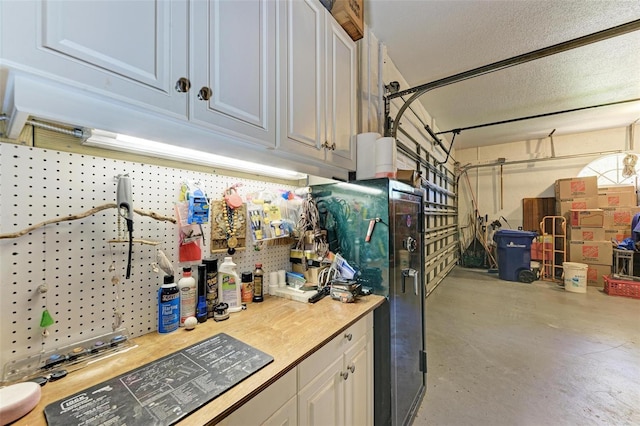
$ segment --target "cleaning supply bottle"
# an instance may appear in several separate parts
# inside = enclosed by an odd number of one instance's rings
[[[201,323],[205,322],[207,319],[207,312],[206,291],[207,269],[206,265],[198,265],[198,283],[197,292],[198,302],[196,308],[196,317],[198,322]]]
[[[227,311],[231,313],[242,311],[241,298],[241,282],[236,270],[236,264],[233,262],[232,257],[225,257],[224,262],[219,266],[218,277],[219,288],[218,295],[220,303],[225,303],[229,306]]]
[[[164,276],[164,282],[158,292],[158,301],[159,305],[158,312],[158,333],[169,333],[178,329],[180,320],[180,297],[179,290],[172,275]]]
[[[262,268],[262,263],[255,263],[255,269],[253,275],[253,302],[263,302],[264,286],[264,272]]]
[[[203,262],[206,266],[206,298],[208,318],[214,318],[215,307],[218,305],[218,263],[217,259],[204,259]]]
[[[196,301],[196,282],[191,273],[191,267],[183,267],[183,277],[178,282],[178,286],[180,293],[180,326],[183,327],[186,319],[191,316],[195,317]]]

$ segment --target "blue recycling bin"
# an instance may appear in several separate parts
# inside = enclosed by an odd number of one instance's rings
[[[532,282],[530,270],[531,254],[531,246],[533,239],[538,235],[534,232],[514,230],[499,230],[494,235],[493,239],[497,243],[498,265],[498,275],[500,279],[510,281]]]

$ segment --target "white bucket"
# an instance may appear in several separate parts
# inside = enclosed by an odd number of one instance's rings
[[[578,293],[587,293],[587,279],[588,265],[586,264],[570,262],[563,262],[564,278],[564,287],[566,291]]]

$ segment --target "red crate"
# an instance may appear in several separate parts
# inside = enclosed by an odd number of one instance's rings
[[[627,280],[615,279],[605,274],[604,279],[604,292],[609,295],[612,295],[628,297],[640,299],[640,282],[638,282]]]

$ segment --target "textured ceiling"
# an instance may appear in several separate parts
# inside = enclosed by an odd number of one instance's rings
[[[409,84],[413,87],[622,24],[640,19],[640,1],[565,0],[487,1],[365,0],[365,21],[373,33],[386,47],[390,57]],[[640,98],[640,31],[631,33],[433,90],[418,99],[436,120],[438,128],[442,131],[474,126],[500,121]],[[626,126],[640,119],[640,101],[621,105],[604,107],[463,131],[454,140],[457,149],[517,141],[545,138],[555,129],[555,135]]]

